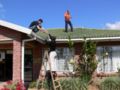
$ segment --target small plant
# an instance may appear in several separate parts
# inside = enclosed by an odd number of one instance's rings
[[[36,88],[36,83],[37,85],[36,81],[34,81],[29,84],[29,88]]]
[[[74,45],[74,43],[71,39],[71,37],[72,36],[68,35],[68,46],[71,51]]]
[[[61,80],[61,85],[63,90],[87,90],[87,84],[79,78],[68,78],[70,79],[65,79]]]
[[[26,90],[26,89],[22,81],[7,81],[5,86],[3,86],[5,87],[0,90]]]
[[[29,88],[35,88],[39,89],[44,88],[48,88],[48,86],[46,80],[44,81],[37,81],[39,82],[34,81],[29,84]]]

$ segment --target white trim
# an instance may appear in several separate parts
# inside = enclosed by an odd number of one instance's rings
[[[2,41],[10,41],[14,39],[9,38],[7,39],[0,39],[0,43]]]
[[[12,43],[13,39],[8,39],[10,38],[6,39],[0,39],[0,44],[11,43]]]
[[[36,38],[31,38],[33,39],[28,39],[22,40],[22,56],[21,65],[22,63],[21,68],[21,77],[24,84],[24,63],[25,53],[24,55],[25,51],[25,43],[31,41],[36,40]]]
[[[59,41],[57,42],[62,41],[69,41],[69,39],[56,39],[56,41]],[[73,41],[83,41],[85,40],[80,38],[78,39],[70,39]]]
[[[6,21],[0,20],[0,26],[6,27],[20,32],[27,34],[31,34],[32,30],[21,26],[19,25],[14,24]]]
[[[103,37],[101,38],[86,38],[86,40],[99,40],[97,41],[102,40],[117,40],[115,39],[119,40],[120,38],[120,37]]]
[[[86,38],[86,40],[98,41],[109,41],[112,40],[110,41],[114,40],[117,41],[115,40],[120,40],[120,37],[103,37],[99,38]],[[81,40],[81,42],[85,41],[85,39],[79,38],[75,38],[77,39],[70,39],[75,42],[80,42]],[[57,42],[65,42],[69,41],[69,39],[56,39]]]
[[[11,41],[0,41],[0,44],[7,44],[12,43],[12,39]]]

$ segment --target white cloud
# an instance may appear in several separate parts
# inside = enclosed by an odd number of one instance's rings
[[[116,30],[120,30],[120,21],[113,23],[108,23],[105,25],[107,29],[114,30],[112,29]]]

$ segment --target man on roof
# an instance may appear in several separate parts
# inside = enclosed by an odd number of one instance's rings
[[[71,32],[73,32],[73,28],[70,18],[71,20],[71,16],[69,10],[67,10],[64,15],[65,21],[65,32],[68,32],[68,24],[70,26],[71,30]]]
[[[38,19],[37,21],[30,22],[32,23],[30,24],[29,28],[32,29],[33,32],[37,33],[39,31],[43,32],[47,34],[48,34],[48,31],[43,29],[41,23],[42,25],[43,21],[42,19]]]

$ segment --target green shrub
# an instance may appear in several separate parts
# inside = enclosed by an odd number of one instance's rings
[[[61,85],[63,90],[87,90],[87,84],[85,82],[78,78],[71,78],[67,79],[61,80]]]
[[[120,78],[118,77],[109,77],[107,78],[101,82],[100,86],[100,90],[120,90]]]
[[[29,88],[36,88],[36,83],[37,85],[36,81],[34,81],[29,84]]]
[[[96,43],[91,41],[86,41],[86,39],[82,47],[82,50],[81,50],[79,62],[77,66],[78,66],[76,69],[76,71],[80,74],[81,78],[85,76],[90,78],[89,79],[88,81],[91,80],[92,76],[92,75],[96,69],[97,67],[96,52]]]
[[[32,81],[29,85],[29,88],[38,88],[39,89],[44,88],[48,88],[46,80],[44,81],[43,81],[43,86],[41,81],[37,81],[39,82],[36,81]]]

